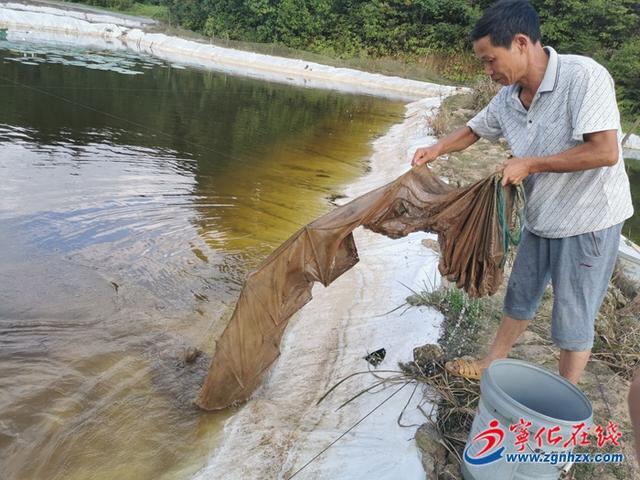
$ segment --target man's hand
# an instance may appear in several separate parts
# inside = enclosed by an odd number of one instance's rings
[[[519,158],[511,158],[502,163],[501,168],[503,173],[502,186],[506,186],[510,184],[517,185],[521,184],[524,179],[531,173],[531,163],[529,158],[525,157]]]
[[[441,155],[439,146],[440,145],[436,144],[431,146],[417,149],[414,155],[411,163],[412,167],[420,166],[433,161],[437,159],[437,157]]]
[[[420,166],[435,160],[440,156],[449,153],[463,150],[477,141],[480,137],[475,134],[467,125],[459,128],[441,139],[435,144],[430,146],[417,149],[414,155],[411,163],[412,167]]]

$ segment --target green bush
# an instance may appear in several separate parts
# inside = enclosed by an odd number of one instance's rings
[[[214,37],[253,42],[273,43],[338,57],[395,57],[418,60],[439,55],[449,57],[454,61],[470,49],[469,33],[475,22],[492,0],[194,0],[156,0],[148,3],[164,3],[168,5],[171,18],[183,27]],[[585,54],[592,57],[609,67],[618,84],[618,96],[625,113],[637,112],[640,107],[637,33],[640,29],[640,3],[635,0],[531,0],[541,18],[543,43],[552,45],[561,53]],[[468,65],[454,67],[444,60],[442,73],[456,80],[469,79]],[[127,2],[132,0],[92,0],[92,3]]]
[[[545,42],[552,45],[562,53],[576,53],[605,58],[636,32],[638,27],[637,2],[633,0],[532,0],[540,16],[542,28],[542,35]]]
[[[78,2],[100,7],[106,8],[110,8],[120,10],[127,10],[131,9],[136,2],[133,0],[89,0],[80,2],[80,0],[71,0],[77,3]]]
[[[626,43],[613,54],[608,64],[611,73],[617,83],[618,91],[618,99],[623,113],[631,115],[640,113],[640,39],[636,37]]]

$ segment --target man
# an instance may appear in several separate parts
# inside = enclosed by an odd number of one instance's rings
[[[510,278],[504,304],[504,314],[494,342],[486,356],[476,361],[456,360],[447,365],[451,373],[476,379],[492,361],[506,356],[535,313],[547,284],[551,281],[555,293],[551,323],[553,340],[560,349],[559,373],[575,384],[579,379],[589,358],[594,336],[594,321],[607,289],[617,255],[622,223],[633,214],[629,183],[622,158],[620,122],[613,81],[605,68],[589,58],[573,55],[559,55],[550,47],[541,46],[538,14],[526,0],[503,0],[492,5],[474,27],[471,37],[475,54],[483,62],[485,74],[504,86],[488,105],[462,128],[455,131],[434,145],[416,150],[412,163],[413,167],[423,165],[446,153],[465,149],[482,137],[493,141],[505,137],[514,156],[502,164],[503,185],[523,183],[527,196],[527,210],[523,234]]]

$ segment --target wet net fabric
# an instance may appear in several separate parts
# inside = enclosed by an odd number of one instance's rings
[[[423,167],[410,170],[389,184],[369,192],[330,212],[302,228],[270,255],[257,270],[249,274],[230,320],[219,341],[208,374],[195,403],[204,410],[218,410],[246,400],[259,385],[265,371],[279,355],[279,345],[289,318],[312,298],[311,291],[315,281],[327,286],[358,262],[358,254],[352,233],[359,225],[392,238],[399,238],[416,231],[437,232],[440,251],[439,272],[471,296],[478,297],[494,294],[503,280],[503,259],[505,255],[505,226],[511,225],[513,196],[512,187],[501,189],[499,177],[495,175],[464,188],[452,187]]]

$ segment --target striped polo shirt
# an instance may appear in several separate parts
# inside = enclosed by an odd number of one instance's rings
[[[613,80],[605,68],[590,58],[574,55],[558,55],[552,47],[545,47],[549,60],[543,79],[528,110],[524,108],[519,98],[520,87],[516,84],[503,87],[487,106],[467,123],[476,135],[494,141],[502,137],[506,139],[515,157],[555,155],[583,143],[583,134],[607,130],[618,130],[619,158],[615,166],[565,173],[537,173],[529,175],[523,182],[527,196],[526,228],[536,235],[547,238],[561,238],[599,230],[618,224],[631,216],[633,212],[629,182],[622,157],[620,117],[616,101]]]

